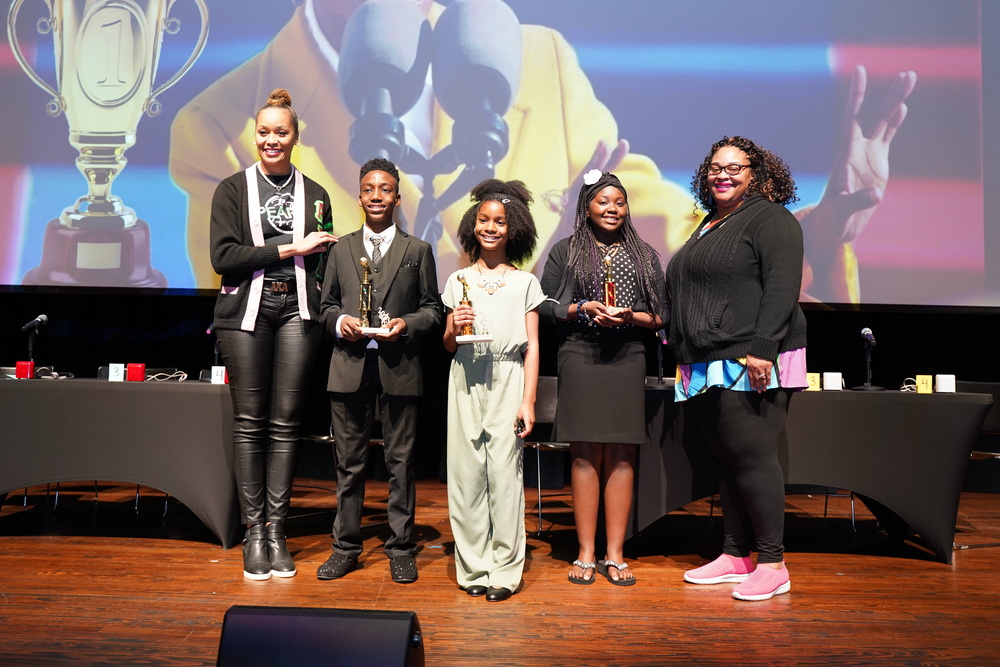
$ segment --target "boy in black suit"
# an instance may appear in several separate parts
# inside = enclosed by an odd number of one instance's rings
[[[417,400],[423,391],[418,340],[441,325],[442,309],[431,245],[408,234],[393,223],[393,212],[400,202],[398,172],[393,162],[377,157],[361,167],[359,203],[365,214],[364,227],[341,238],[331,251],[325,273],[321,310],[327,331],[337,337],[330,364],[328,387],[330,393],[336,466],[338,510],[333,529],[333,553],[317,572],[318,579],[337,579],[357,568],[362,546],[360,528],[369,440],[375,413],[375,400],[379,401],[389,481],[388,517],[392,535],[385,545],[394,582],[410,583],[418,579],[412,537],[415,501],[413,454],[417,415]],[[388,333],[369,336],[361,331],[359,292],[364,270],[359,258],[366,257],[371,268],[371,326],[379,327],[379,314],[387,317]]]

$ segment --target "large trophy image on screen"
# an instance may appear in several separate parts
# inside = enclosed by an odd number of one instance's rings
[[[23,285],[83,285],[161,288],[168,286],[164,275],[151,266],[149,225],[110,191],[113,181],[126,165],[125,151],[135,144],[137,125],[143,114],[156,118],[162,109],[156,97],[172,86],[189,70],[203,50],[208,34],[208,11],[203,0],[194,0],[202,19],[199,34],[189,58],[173,76],[154,89],[157,68],[164,34],[177,34],[181,22],[169,15],[177,0],[43,0],[49,13],[35,24],[39,34],[52,34],[56,69],[56,86],[49,85],[32,67],[17,41],[16,26],[19,13],[28,0],[13,0],[8,16],[8,38],[14,57],[33,82],[52,97],[45,109],[53,119],[64,113],[69,125],[69,143],[79,152],[75,164],[87,182],[87,192],[46,225],[40,264],[26,273]]]

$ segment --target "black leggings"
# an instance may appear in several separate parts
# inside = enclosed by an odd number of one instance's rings
[[[752,540],[756,541],[759,563],[777,563],[783,561],[784,497],[784,478],[779,459],[779,450],[784,434],[790,391],[781,389],[772,389],[762,393],[728,390],[716,387],[685,402],[686,409],[718,466],[724,529],[723,553],[738,557],[750,555]]]
[[[242,521],[249,525],[266,522],[281,523],[286,519],[294,474],[295,455],[302,410],[316,352],[321,340],[322,328],[316,322],[300,320],[296,294],[265,291],[254,331],[216,329],[221,354],[228,373],[234,413],[233,445],[235,474]]]

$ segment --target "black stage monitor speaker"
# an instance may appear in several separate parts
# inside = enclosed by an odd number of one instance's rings
[[[221,635],[217,663],[217,667],[281,667],[285,666],[306,667],[320,666],[369,667],[424,667],[424,651],[421,631],[415,612],[286,607],[267,607],[234,605],[226,612]]]

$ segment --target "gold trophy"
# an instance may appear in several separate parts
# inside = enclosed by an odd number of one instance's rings
[[[487,332],[476,335],[474,323],[463,325],[461,334],[455,337],[456,343],[463,344],[482,342],[491,342],[494,338]],[[472,303],[469,297],[469,285],[463,273],[459,273],[456,278],[462,285],[462,298],[458,303],[471,307]]]
[[[611,258],[606,256],[604,260],[606,271],[606,275],[604,283],[604,305],[608,307],[612,307],[616,306],[615,291],[615,284],[612,273],[612,262]]]
[[[127,163],[124,152],[136,142],[136,128],[143,113],[155,118],[163,110],[156,97],[175,84],[192,66],[204,48],[208,32],[208,12],[204,0],[193,0],[200,14],[201,26],[197,41],[186,63],[168,81],[153,89],[164,33],[177,34],[181,22],[169,15],[177,0],[43,0],[49,13],[35,23],[39,34],[52,34],[55,53],[56,84],[54,88],[37,74],[23,53],[16,36],[17,15],[28,0],[13,0],[8,14],[7,33],[13,55],[30,79],[52,97],[45,109],[52,118],[65,113],[69,127],[69,142],[79,152],[75,164],[88,183],[88,192],[46,225],[41,263],[25,275],[23,284],[119,286],[163,288],[167,279],[150,264],[150,238],[148,224],[111,192],[111,183]]]
[[[459,273],[457,279],[462,285],[462,297],[459,304],[471,307],[472,303],[468,295],[469,287],[463,273]],[[475,334],[475,326],[471,323],[463,325],[461,332],[461,337],[472,336]]]
[[[363,268],[362,280],[359,287],[359,315],[361,332],[365,335],[388,334],[390,330],[386,325],[389,319],[387,314],[379,307],[378,314],[382,327],[371,327],[370,317],[372,309],[372,284],[370,280],[370,269],[369,260],[365,257],[360,257],[359,262]]]

